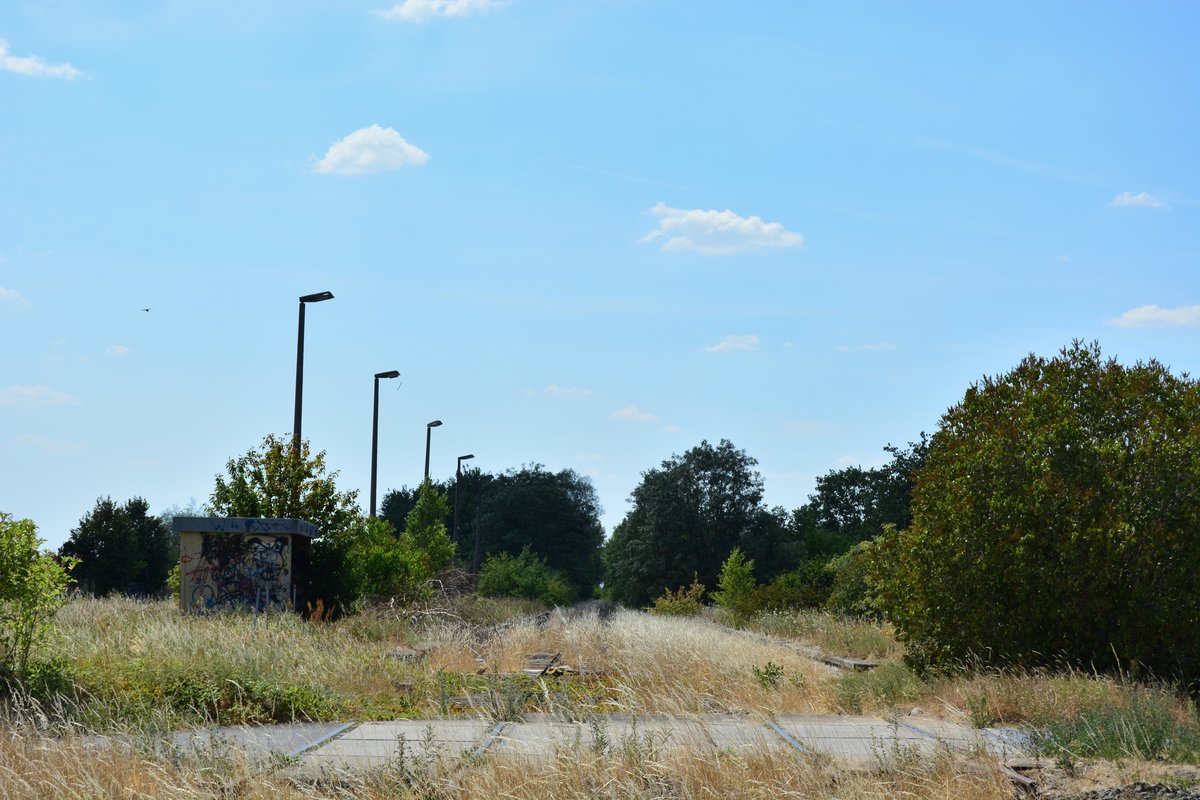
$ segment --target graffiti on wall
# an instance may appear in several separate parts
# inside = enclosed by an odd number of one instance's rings
[[[192,610],[210,610],[233,607],[286,608],[291,606],[291,594],[289,537],[281,536],[193,533],[186,535],[181,560],[181,597]]]

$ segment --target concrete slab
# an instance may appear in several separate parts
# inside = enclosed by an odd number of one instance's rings
[[[350,726],[346,723],[295,723],[252,727],[227,727],[203,730],[177,731],[173,734],[173,742],[176,747],[188,752],[204,749],[226,747],[236,747],[253,757],[265,757],[275,754],[293,757],[314,745]]]
[[[711,715],[702,718],[705,728],[714,748],[718,750],[742,753],[755,753],[773,750],[793,750],[791,744],[770,729],[764,721],[744,717]]]
[[[631,749],[658,755],[678,749],[712,749],[714,745],[704,721],[685,718],[608,715],[585,722],[566,721],[545,715],[528,715],[521,722],[505,728],[488,752],[498,758],[515,757],[528,761],[547,762],[563,754],[582,749],[612,754]]]
[[[936,739],[892,722],[866,717],[780,715],[776,720],[776,724],[808,751],[825,755],[858,767],[886,766],[913,757],[925,757],[938,751],[941,746]]]
[[[489,733],[496,727],[495,723],[477,719],[452,719],[448,720],[412,720],[365,723],[304,754],[298,773],[310,775],[339,770],[361,771],[403,762],[409,765],[430,765],[440,762],[456,760],[479,747]]]
[[[899,722],[914,730],[930,735],[952,749],[965,752],[976,751],[985,751],[1001,759],[1027,755],[1030,748],[1029,736],[1021,730],[1009,728],[978,729],[962,724],[938,718],[918,716],[914,717],[907,716],[899,718]]]

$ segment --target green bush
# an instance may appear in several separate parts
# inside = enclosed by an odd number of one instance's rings
[[[831,560],[827,566],[832,575],[832,583],[825,607],[831,611],[849,616],[879,619],[881,615],[873,575],[885,566],[877,561],[879,546],[875,540],[860,542],[850,551]]]
[[[696,574],[690,587],[680,587],[673,592],[669,589],[654,600],[654,605],[646,609],[651,614],[662,616],[697,616],[703,607],[703,598],[707,591]]]
[[[69,573],[76,563],[76,559],[68,557],[57,559],[50,553],[41,552],[40,547],[44,541],[36,537],[36,525],[30,520],[14,520],[8,513],[0,512],[0,671],[24,681],[32,649],[47,634],[54,616],[65,601],[67,588],[71,582]]]
[[[736,624],[741,624],[758,610],[757,587],[753,574],[754,561],[746,559],[741,549],[735,547],[723,564],[718,581],[718,590],[712,593],[713,598],[718,607],[728,613]]]
[[[569,584],[561,573],[549,568],[543,559],[537,556],[526,546],[518,556],[514,557],[506,553],[498,553],[488,558],[481,567],[479,578],[478,591],[481,595],[495,597],[520,597],[537,600],[548,606],[568,605],[574,598]]]
[[[1200,384],[1153,361],[1128,367],[1101,358],[1099,346],[1076,343],[1051,360],[1031,355],[1007,375],[984,378],[942,417],[914,489],[912,527],[880,538],[878,562],[889,566],[878,582],[881,606],[897,628],[915,664],[960,664],[974,658],[995,665],[1075,664],[1109,670],[1124,669],[1191,681],[1200,677],[1200,540]]]

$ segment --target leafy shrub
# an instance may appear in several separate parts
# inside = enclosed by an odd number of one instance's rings
[[[24,680],[32,648],[48,631],[55,614],[65,601],[67,588],[71,581],[69,573],[77,560],[65,556],[60,560],[40,550],[43,540],[36,537],[36,525],[30,520],[14,520],[8,513],[0,512],[0,671]]]
[[[498,553],[488,558],[481,567],[478,588],[479,593],[485,596],[521,597],[538,600],[548,606],[568,605],[574,597],[571,588],[563,575],[547,566],[545,562],[526,546],[516,558],[506,553]]]
[[[713,598],[718,607],[730,614],[735,623],[740,624],[749,618],[757,609],[756,584],[753,574],[754,561],[746,559],[741,549],[735,547],[723,564],[718,581],[718,590],[713,593]]]
[[[914,491],[912,527],[881,537],[879,560],[891,566],[878,583],[881,602],[917,665],[963,663],[973,656],[989,664],[1038,665],[1059,661],[1114,670],[1122,667],[1187,680],[1200,678],[1200,580],[1200,384],[1186,376],[1176,377],[1155,360],[1128,368],[1101,358],[1099,346],[1076,343],[1051,360],[1031,355],[1008,374],[981,379],[942,417]]]
[[[654,605],[646,609],[651,614],[663,616],[697,616],[703,607],[703,599],[707,590],[696,574],[690,587],[680,587],[673,592],[669,589],[654,600]]]
[[[828,610],[850,616],[880,618],[879,602],[872,576],[885,566],[877,562],[879,546],[873,540],[858,543],[852,550],[831,560],[826,567],[832,575],[832,583],[825,606]]]
[[[760,668],[756,665],[752,666],[752,672],[756,680],[762,688],[767,689],[777,688],[782,681],[785,673],[783,667],[768,660],[767,664]]]
[[[436,516],[445,504],[444,495],[431,489],[427,481],[422,488],[416,507],[409,513],[409,529],[398,535],[390,523],[382,519],[358,517],[341,529],[329,533],[313,543],[313,594],[324,602],[324,607],[335,608],[339,614],[358,612],[368,597],[394,598],[402,602],[410,602],[428,595],[428,581],[449,563],[455,547],[446,534],[445,526]]]

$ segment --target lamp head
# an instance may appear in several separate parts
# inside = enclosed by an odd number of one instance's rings
[[[467,455],[459,456],[458,461],[462,461],[472,459],[475,457],[474,454],[469,454]]]
[[[377,373],[373,376],[377,379],[384,378],[389,379],[398,378],[400,375],[399,371],[393,370]]]
[[[334,295],[328,291],[311,294],[299,297],[299,303],[313,303],[333,299]]]
[[[427,428],[431,428],[440,426],[443,424],[441,420],[435,420],[427,423]]]

